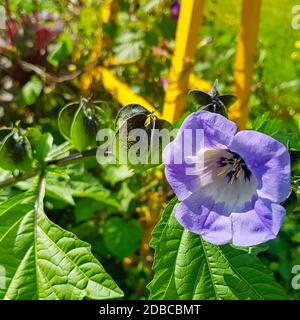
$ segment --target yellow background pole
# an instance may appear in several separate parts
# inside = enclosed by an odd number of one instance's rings
[[[229,118],[237,123],[239,129],[245,129],[247,125],[248,113],[248,106],[249,98],[251,93],[252,79],[254,69],[256,46],[258,36],[260,16],[261,0],[243,0],[242,13],[239,35],[237,48],[235,72],[235,94],[239,99],[229,110]]]
[[[105,89],[112,94],[115,99],[119,101],[121,105],[125,105],[135,103],[139,104],[145,107],[151,112],[156,110],[148,101],[134,93],[127,84],[123,83],[109,70],[100,66],[99,71],[101,72],[102,82]],[[158,117],[162,116],[156,113]]]
[[[180,118],[184,111],[191,69],[194,61],[194,56],[198,40],[198,34],[202,20],[204,5],[204,0],[182,0],[181,3],[179,18],[176,33],[174,54],[172,58],[172,62],[169,77],[169,86],[166,93],[163,112],[163,117],[168,121],[173,122]]]
[[[191,73],[189,79],[189,88],[192,89],[197,89],[203,91],[207,91],[207,92],[211,90],[212,88],[212,84],[209,82],[203,79],[197,77],[195,74]]]

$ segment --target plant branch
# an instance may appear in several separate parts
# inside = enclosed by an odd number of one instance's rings
[[[50,160],[46,162],[46,167],[52,165],[60,166],[64,166],[70,164],[79,162],[89,157],[95,157],[99,148],[95,148],[81,153],[73,153],[68,156],[58,159],[54,160]],[[18,182],[26,180],[35,176],[39,173],[41,169],[40,168],[36,168],[21,174],[17,176],[13,177],[10,178],[0,182],[0,188],[4,188],[13,185]],[[107,152],[107,149],[103,150]]]
[[[3,188],[8,187],[15,184],[16,183],[20,181],[22,181],[26,180],[35,176],[39,173],[40,170],[38,169],[33,169],[29,171],[16,176],[10,178],[0,182],[0,188]]]
[[[91,157],[95,157],[97,153],[98,148],[93,148],[95,149],[88,150],[84,152],[80,153],[73,153],[65,157],[55,160],[51,160],[46,162],[47,165],[53,165],[62,166],[70,164],[79,162],[86,158]]]
[[[34,227],[35,239],[37,235],[37,227],[39,211],[40,209],[43,205],[43,201],[45,190],[45,171],[42,169],[40,172],[39,177],[37,190],[36,194],[36,198],[34,208]]]
[[[24,71],[31,71],[35,73],[43,79],[47,80],[49,82],[61,83],[63,82],[72,80],[82,73],[78,70],[70,74],[69,74],[62,76],[58,76],[48,73],[38,66],[32,64],[23,60],[20,60],[19,62]]]

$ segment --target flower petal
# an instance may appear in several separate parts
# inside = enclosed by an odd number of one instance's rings
[[[237,129],[236,125],[224,117],[220,115],[204,111],[200,111],[192,114],[186,118],[173,142],[167,145],[163,152],[163,161],[165,165],[166,178],[177,196],[179,200],[183,200],[190,196],[194,190],[198,188],[198,175],[187,175],[187,170],[192,169],[196,166],[193,160],[201,148],[211,149],[224,148],[233,141],[232,140]]]
[[[259,244],[272,239],[276,238],[283,221],[285,214],[285,209],[281,205],[273,203],[271,201],[264,199],[258,199],[255,204],[254,209],[247,211],[249,212],[233,213],[231,216],[232,222],[233,244],[237,246],[251,246]]]
[[[269,199],[272,201],[280,203],[286,199],[290,191],[290,159],[288,151],[285,146],[273,138],[262,133],[250,130],[245,130],[237,133],[229,147],[231,151],[238,153],[244,160],[249,168],[255,176],[257,180],[257,192],[260,197]]]
[[[187,117],[183,124],[182,123],[181,129],[204,129],[204,147],[207,148],[228,146],[231,142],[233,138],[237,131],[237,127],[235,123],[229,120],[222,115],[205,111],[200,111],[194,113]]]
[[[175,214],[176,218],[181,225],[188,230],[194,233],[201,235],[204,240],[209,242],[215,244],[219,245],[227,243],[232,239],[231,218],[226,216],[221,215],[214,211],[214,205],[210,208],[203,205],[199,206],[197,211],[191,203],[184,201],[177,206],[175,210]]]

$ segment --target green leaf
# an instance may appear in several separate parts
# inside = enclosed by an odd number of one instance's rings
[[[159,249],[158,248],[159,242],[160,244],[162,234],[165,227],[177,203],[177,198],[175,197],[170,201],[164,211],[164,212],[159,221],[153,230],[152,235],[152,237],[149,244],[155,250]]]
[[[142,51],[145,46],[145,43],[143,39],[143,35],[140,31],[136,30],[133,32],[131,31],[127,32],[123,32],[117,37],[115,49],[114,48],[116,59],[117,57],[118,62],[124,62],[124,61],[128,62],[132,62],[136,61],[140,59],[142,55]]]
[[[73,197],[73,191],[71,187],[70,188],[70,183],[68,179],[66,179],[57,176],[51,172],[50,171],[48,175],[47,173],[46,182],[46,193],[47,197],[50,197],[54,199],[59,200],[71,205],[75,205],[75,203]]]
[[[76,222],[79,223],[87,220],[91,218],[97,210],[100,204],[95,201],[91,201],[90,199],[84,199],[77,202],[76,203],[75,212]]]
[[[124,165],[103,165],[103,171],[102,175],[104,180],[109,183],[113,186],[117,183],[121,181],[123,181],[133,176],[133,171],[128,169],[128,167]]]
[[[287,147],[291,150],[296,151],[300,151],[300,145],[299,134],[297,133],[292,133],[294,134],[289,134],[287,141]]]
[[[53,51],[48,55],[47,60],[49,63],[56,67],[58,66],[60,62],[64,60],[67,56],[71,54],[73,50],[73,43],[71,39],[66,35],[60,36],[60,40],[56,45]]]
[[[47,155],[47,160],[55,160],[60,159],[69,155],[71,148],[71,146],[69,142],[66,142],[60,145],[54,145]]]
[[[43,87],[43,84],[41,80],[36,76],[32,76],[30,80],[23,86],[21,93],[21,98],[25,105],[31,105],[35,103],[40,95]]]
[[[62,175],[58,175],[57,170],[54,171],[53,169],[48,171],[46,178],[46,197],[56,200],[61,201],[66,204],[75,205],[73,197],[73,191],[71,187],[69,182],[70,178],[67,174]],[[19,181],[16,185],[19,189],[23,190],[31,190],[34,184],[35,178],[31,178],[24,181]]]
[[[278,119],[272,119],[269,112],[267,112],[262,115],[254,120],[252,124],[252,128],[255,130],[262,132],[271,136],[274,136],[279,133],[283,125],[282,121]]]
[[[69,171],[70,179],[70,187],[73,191],[72,192],[73,196],[76,197],[82,198],[84,197],[93,199],[97,201],[105,203],[107,199],[108,199],[110,195],[110,191],[101,184],[100,180],[96,178],[87,171],[85,169],[82,173],[76,174],[73,169]]]
[[[37,143],[35,153],[35,158],[40,162],[44,162],[47,156],[52,148],[53,144],[53,136],[49,133],[48,132],[41,135]]]
[[[53,146],[53,138],[51,134],[47,132],[47,133],[42,134],[41,130],[37,127],[31,127],[26,130],[26,137],[30,143],[30,144],[32,148],[33,158],[37,160],[38,162],[43,163]]]
[[[21,192],[17,189],[16,188],[6,187],[4,188],[0,188],[0,203],[5,201],[9,199],[11,197]],[[13,177],[12,173],[10,171],[6,171],[0,168],[0,182],[1,182]]]
[[[104,187],[100,181],[79,165],[69,165],[65,171],[54,168],[49,169],[46,179],[46,196],[56,200],[62,201],[70,205],[75,205],[73,197],[78,198],[88,198],[92,199],[116,209],[125,207],[124,202],[131,201],[130,194],[123,194],[129,198],[127,199],[114,199],[111,194],[110,190]],[[25,181],[17,182],[17,187],[23,190],[29,190],[33,184],[34,178]]]
[[[152,0],[148,1],[144,4],[143,9],[143,11],[148,13],[150,11],[161,4],[162,2],[162,0]]]
[[[162,37],[166,39],[174,39],[174,35],[175,36],[177,22],[170,16],[163,15],[162,18],[157,26],[157,30],[160,32]]]
[[[41,129],[38,127],[31,127],[26,129],[26,136],[28,139],[33,149],[35,149],[36,144],[37,145],[40,138],[42,134]]]
[[[116,200],[118,201],[118,209],[119,211],[124,213],[128,212],[131,201],[135,198],[136,194],[132,191],[128,182],[129,181],[123,181],[121,185],[121,187],[116,196]]]
[[[105,244],[112,254],[121,259],[132,255],[139,247],[141,243],[143,236],[143,230],[139,222],[135,220],[125,221],[122,218],[116,217],[110,219],[105,223],[103,235]]]
[[[269,111],[260,116],[256,118],[252,123],[252,127],[253,129],[264,133],[271,136],[286,146],[289,150],[293,150],[295,151],[300,150],[300,146],[299,135],[298,133],[290,132],[287,130],[286,123],[282,120],[275,118],[271,118]]]
[[[153,232],[153,239],[151,243],[155,250],[154,278],[148,286],[150,293],[150,299],[264,299],[287,299],[287,296],[283,289],[276,282],[272,274],[260,261],[255,255],[249,254],[243,250],[235,249],[230,245],[218,246],[205,242],[201,237],[186,230],[178,223],[174,215],[175,203],[173,199],[166,208],[160,221]]]
[[[43,202],[45,189],[44,180],[41,179],[37,193],[27,192],[14,197],[0,205],[0,264],[2,272],[1,277],[0,298],[13,300],[36,299],[58,299],[71,300],[87,298],[94,299],[105,299],[122,297],[122,292],[93,255],[92,256],[90,245],[80,240],[73,234],[61,228],[49,220],[44,213]]]

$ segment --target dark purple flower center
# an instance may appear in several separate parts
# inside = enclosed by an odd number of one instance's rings
[[[228,151],[231,155],[232,153],[232,157],[220,157],[218,161],[217,162],[217,166],[220,168],[224,168],[217,174],[220,175],[225,175],[227,182],[228,183],[232,184],[236,181],[237,181],[239,177],[243,176],[245,181],[251,182],[250,181],[250,179],[252,174],[250,170],[248,168],[244,160],[236,153],[229,150]]]

